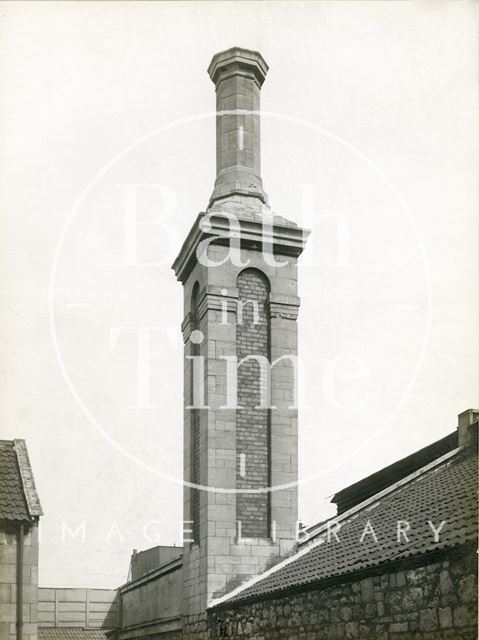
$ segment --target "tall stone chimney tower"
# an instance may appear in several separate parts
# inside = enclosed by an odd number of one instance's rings
[[[303,250],[307,233],[295,224],[271,212],[260,176],[260,90],[269,67],[259,53],[235,47],[214,56],[208,70],[217,90],[217,176],[207,211],[198,215],[172,268],[184,287],[184,319],[182,325],[185,348],[184,392],[184,514],[186,535],[183,559],[184,583],[184,634],[191,637],[204,632],[206,606],[213,598],[221,596],[245,580],[266,570],[291,551],[296,539],[297,517],[297,412],[295,405],[297,338],[297,259]]]
[[[269,67],[259,53],[237,48],[233,48],[214,56],[207,71],[216,87],[216,110],[218,114],[217,123],[216,155],[217,173],[214,190],[210,200],[209,206],[235,195],[252,197],[263,203],[268,203],[262,185],[260,159],[260,91]]]

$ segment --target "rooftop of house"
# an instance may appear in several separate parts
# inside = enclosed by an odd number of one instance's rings
[[[30,522],[43,514],[36,488],[25,442],[24,440],[14,439],[16,440],[0,440],[0,520],[16,522]]]
[[[416,461],[421,460],[424,464],[418,468],[417,464],[394,467],[397,473],[387,476],[393,481],[387,487],[381,481],[373,495],[367,490],[362,501],[351,501],[351,506],[337,515],[333,520],[309,528],[296,552],[261,575],[251,579],[231,592],[210,602],[210,607],[229,606],[236,603],[277,596],[284,592],[318,587],[336,580],[381,568],[390,563],[422,558],[455,548],[477,539],[477,421],[469,427],[471,438],[462,442],[456,438],[456,448],[450,448],[449,443],[435,443],[429,453],[419,452]],[[428,454],[435,450],[435,458]],[[383,478],[381,471],[376,477]]]
[[[458,432],[454,431],[443,438],[380,470],[337,492],[330,501],[337,505],[337,513],[340,514],[367,499],[402,478],[421,468],[432,461],[458,447]]]

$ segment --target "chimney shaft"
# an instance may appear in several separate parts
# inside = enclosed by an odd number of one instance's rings
[[[465,447],[474,446],[477,448],[478,433],[479,413],[479,409],[469,409],[458,415],[458,444]]]
[[[254,198],[258,204],[267,203],[267,197],[262,186],[260,167],[260,91],[269,67],[258,52],[235,47],[226,51],[216,54],[209,65],[208,72],[216,88],[216,109],[217,113],[216,128],[216,156],[217,172],[214,190],[210,200],[209,207],[226,199],[238,199],[236,196]]]

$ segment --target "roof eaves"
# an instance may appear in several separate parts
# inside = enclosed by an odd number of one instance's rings
[[[320,536],[328,531],[329,522],[333,522],[338,524],[370,505],[404,485],[457,455],[462,449],[462,447],[458,447],[433,461],[404,478],[357,505],[324,523],[323,523],[306,538],[304,538],[297,544],[306,546],[287,558],[278,563],[265,572],[251,578],[230,592],[218,598],[211,600],[207,608],[210,609],[222,604],[235,597],[255,584],[261,581],[310,552],[310,551],[324,543],[326,538]]]
[[[354,506],[338,515],[324,522],[319,523],[316,527],[308,527],[308,534],[301,538],[298,542],[299,547],[306,544],[312,539],[324,532],[328,529],[329,524],[333,521],[338,523],[346,519],[396,490],[396,489],[405,485],[432,469],[458,454],[462,449],[462,447],[458,447],[453,450],[446,453],[405,477],[397,481]]]
[[[227,598],[220,602],[216,601],[207,607],[212,609],[218,607],[223,608],[227,605],[240,606],[252,602],[271,600],[290,594],[307,591],[312,589],[336,584],[372,575],[380,575],[384,573],[386,567],[401,567],[402,570],[411,568],[423,564],[426,558],[430,563],[443,557],[445,552],[452,553],[458,558],[465,548],[470,551],[472,547],[475,553],[475,545],[471,545],[471,540],[449,547],[445,544],[439,546],[433,550],[418,554],[411,554],[378,562],[368,566],[356,568],[308,582],[277,588],[261,594],[253,594],[237,599],[231,596],[232,602]]]

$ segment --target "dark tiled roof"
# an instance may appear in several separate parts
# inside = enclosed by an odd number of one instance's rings
[[[338,515],[363,501],[396,482],[450,451],[458,447],[457,430],[443,438],[380,470],[343,489],[335,494],[331,501],[337,505]]]
[[[42,511],[36,490],[24,440],[0,440],[0,520],[19,521],[29,521],[33,517],[41,515]]]
[[[23,488],[22,480],[13,441],[0,441],[0,519],[18,521],[29,521],[30,517]]]
[[[259,598],[293,588],[305,588],[309,585],[317,587],[320,581],[362,571],[387,563],[457,546],[477,538],[477,457],[465,457],[459,453],[432,468],[426,467],[423,473],[374,501],[374,497],[352,515],[344,514],[338,542],[331,535],[329,543],[324,535],[314,538],[309,546],[304,546],[298,553],[279,565],[263,578],[241,588],[222,600],[217,604],[230,603],[252,598]],[[409,543],[397,541],[397,523],[400,519],[410,522]],[[440,533],[439,542],[435,543],[428,519],[437,527],[442,521],[446,521]],[[377,544],[371,535],[366,535],[362,544],[359,540],[369,520],[377,539]]]
[[[106,640],[107,636],[105,631],[100,629],[86,629],[79,627],[38,627],[38,636],[39,640]]]

